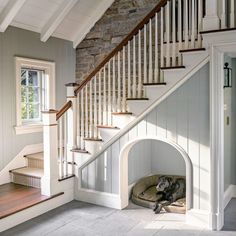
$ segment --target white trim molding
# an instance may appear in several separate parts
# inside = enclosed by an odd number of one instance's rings
[[[155,140],[166,143],[174,147],[180,154],[183,158],[185,162],[186,170],[186,206],[187,210],[188,210],[192,209],[193,201],[193,169],[191,160],[188,155],[183,149],[182,147],[172,141],[165,138],[161,138],[156,136],[146,136],[142,137],[139,137],[132,140],[127,143],[122,149],[120,153],[119,160],[119,192],[121,200],[121,207],[122,209],[128,206],[129,201],[128,180],[128,160],[129,152],[135,144],[141,141],[146,140]]]
[[[203,46],[210,49],[210,144],[211,168],[210,172],[211,176],[211,195],[210,193],[211,215],[210,228],[213,230],[221,230],[224,224],[224,155],[224,94],[223,87],[224,75],[223,71],[224,63],[224,53],[232,53],[236,52],[236,31],[226,31],[223,33],[217,33],[217,37],[215,33],[203,34]]]
[[[41,132],[43,131],[43,127],[42,122],[38,122],[27,124],[23,124],[21,118],[21,68],[23,67],[30,68],[38,70],[42,70],[45,72],[46,80],[46,85],[47,89],[46,93],[47,95],[47,99],[46,103],[47,107],[51,109],[55,109],[55,101],[56,97],[55,92],[55,62],[40,60],[28,58],[19,57],[15,57],[15,61],[16,91],[16,123],[15,130],[16,134],[24,134],[36,132]]]
[[[224,208],[226,207],[232,198],[236,198],[236,185],[229,185],[225,192],[224,193]]]
[[[117,209],[122,209],[121,204],[121,200],[119,195],[118,194],[114,194],[92,190],[81,188],[79,188],[76,193],[75,199],[81,201],[90,203],[103,206],[112,208]]]

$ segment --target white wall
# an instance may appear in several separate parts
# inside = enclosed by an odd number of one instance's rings
[[[40,42],[40,34],[12,27],[9,27],[5,33],[0,33],[0,170],[4,168],[23,148],[24,146],[36,143],[42,143],[42,133],[29,134],[25,135],[15,135],[14,126],[16,125],[16,121],[15,72],[14,56],[19,56],[54,61],[56,62],[56,102],[57,108],[61,107],[65,101],[66,92],[64,84],[75,80],[75,51],[72,46],[71,42],[54,38],[50,38],[46,43]]]
[[[172,140],[181,146],[189,155],[193,165],[193,176],[194,180],[193,187],[193,207],[196,209],[209,210],[210,184],[210,163],[209,140],[209,65],[207,64],[194,75],[183,85],[160,104],[141,121],[124,135],[115,142],[101,155],[97,159],[82,170],[82,187],[117,194],[119,191],[119,153],[126,143],[140,136],[144,137],[150,135],[154,135]],[[106,176],[104,174],[106,169]]]

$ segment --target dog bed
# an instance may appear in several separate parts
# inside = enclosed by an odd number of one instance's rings
[[[144,207],[153,209],[155,205],[156,201],[157,201],[161,198],[161,194],[158,194],[156,187],[158,180],[161,175],[154,175],[146,177],[145,177],[139,180],[134,186],[132,190],[132,194],[131,197],[132,202],[136,204]],[[187,199],[183,198],[182,199],[178,199],[177,201],[172,203],[172,204],[167,206],[163,206],[164,210],[167,212],[178,213],[182,213],[183,215],[186,211],[186,200]],[[165,175],[172,178],[174,179],[174,180],[178,178],[186,178],[182,176]],[[164,203],[163,201],[159,203]]]

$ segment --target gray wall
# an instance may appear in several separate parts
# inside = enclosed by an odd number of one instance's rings
[[[64,84],[75,80],[75,51],[72,46],[71,42],[54,38],[49,39],[48,42],[44,43],[40,41],[40,35],[29,31],[18,29],[10,26],[5,33],[0,33],[0,170],[6,166],[26,145],[42,142],[42,134],[40,133],[21,135],[15,135],[14,127],[16,124],[16,120],[15,73],[15,69],[14,56],[19,56],[40,59],[54,61],[56,62],[56,104],[58,109],[65,101],[66,92]]]
[[[225,106],[224,117],[224,187],[225,191],[231,184],[236,184],[236,147],[235,143],[236,137],[236,59],[232,59],[229,57],[225,56],[225,62],[228,62],[233,69],[233,84],[232,82],[233,87],[224,89],[224,102]],[[229,123],[227,126],[227,115],[229,118]]]
[[[209,139],[209,69],[207,64],[190,78],[190,79],[160,104],[141,121],[104,151],[104,153],[82,170],[82,187],[95,190],[117,194],[119,193],[119,155],[121,150],[124,146],[128,142],[140,136],[156,135],[158,137],[165,137],[177,143],[187,152],[191,159],[193,167],[193,174],[194,180],[193,185],[194,193],[193,200],[194,208],[207,210],[209,209],[210,185],[210,162]],[[136,162],[129,166],[129,171],[137,174],[131,178],[135,179],[139,173],[136,171],[138,163]],[[106,169],[106,177],[103,176]]]

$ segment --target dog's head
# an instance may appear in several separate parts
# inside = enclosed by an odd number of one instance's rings
[[[158,192],[162,192],[167,190],[172,184],[172,182],[173,182],[171,177],[163,176],[161,176],[158,181],[156,188]]]

